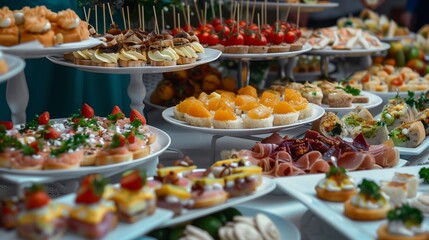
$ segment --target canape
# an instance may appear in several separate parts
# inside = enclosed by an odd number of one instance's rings
[[[347,200],[356,193],[356,185],[352,179],[346,174],[346,170],[344,168],[333,166],[331,167],[325,178],[321,179],[318,183],[316,187],[316,195],[320,198],[324,200],[336,202],[343,202]]]

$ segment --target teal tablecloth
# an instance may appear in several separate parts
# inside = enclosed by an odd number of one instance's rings
[[[88,103],[94,108],[97,115],[103,116],[108,115],[114,105],[118,105],[128,115],[130,111],[129,107],[130,101],[127,94],[127,88],[129,81],[129,75],[99,74],[84,72],[71,68],[56,65],[44,58],[26,60],[27,65],[25,71],[30,94],[30,98],[27,110],[27,119],[31,118],[36,114],[46,111],[50,112],[52,118],[65,117],[74,112],[81,107],[84,102]],[[41,1],[33,0],[1,0],[0,7],[7,6],[11,9],[19,9],[25,6],[45,5],[53,11],[58,11],[70,8],[75,10],[83,18],[82,10],[77,10],[77,0],[47,0]],[[5,98],[6,86],[5,82],[0,85],[0,120],[10,120],[10,111]]]

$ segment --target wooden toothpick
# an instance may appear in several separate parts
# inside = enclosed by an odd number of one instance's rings
[[[144,33],[145,31],[145,19],[144,4],[141,8],[142,16],[142,27]]]
[[[125,31],[127,27],[125,13],[124,14],[124,9],[123,6],[121,10],[122,10],[123,23],[124,25],[124,29]]]
[[[195,11],[200,25],[202,23],[202,19],[199,12],[197,4],[197,0],[192,1],[194,2],[194,5]]]
[[[252,12],[250,21],[251,25],[254,21],[254,17],[256,6],[256,0],[254,0],[253,3]]]
[[[214,1],[215,0],[210,0],[211,7],[212,13],[212,19],[216,18],[215,10]]]
[[[87,12],[86,11],[85,7],[83,7],[84,17],[85,17],[85,21],[88,22]]]
[[[161,14],[162,26],[162,30],[160,31],[165,30],[164,14],[164,9],[161,9]]]
[[[98,34],[98,14],[97,11],[98,13],[97,9],[97,5],[95,5],[95,17],[96,31]]]
[[[111,10],[110,3],[107,3],[108,8],[111,22],[112,24],[116,24],[115,23],[113,19],[113,15]]]
[[[173,7],[173,29],[177,28],[176,27],[176,9],[174,5]]]
[[[106,21],[105,10],[105,6],[104,2],[102,6],[103,14],[103,33],[106,33]]]
[[[219,8],[219,13],[220,19],[220,23],[223,24],[223,20],[222,17],[223,19],[222,14],[222,1],[220,1],[218,2]]]
[[[128,29],[131,30],[130,20],[129,7],[130,6],[127,6],[127,10],[128,24]]]
[[[296,28],[299,28],[300,16],[300,7],[298,7],[297,17],[297,21]]]
[[[141,29],[141,7],[139,3],[138,6],[138,10],[139,24],[139,29]]]

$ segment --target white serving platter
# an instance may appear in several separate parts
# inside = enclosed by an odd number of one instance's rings
[[[238,54],[226,53],[222,53],[221,58],[230,59],[252,60],[267,60],[283,58],[290,58],[307,52],[311,50],[312,48],[310,44],[304,44],[303,48],[301,50],[295,51],[284,52],[276,53],[266,53],[258,54],[254,53],[254,54],[250,53],[246,54]]]
[[[279,188],[308,207],[310,211],[311,211],[349,239],[376,239],[376,231],[380,225],[386,222],[386,220],[372,221],[354,221],[346,217],[343,213],[343,203],[335,203],[321,200],[316,197],[315,187],[319,180],[325,177],[323,174],[318,174],[314,175],[310,175],[284,178],[278,178],[275,180]],[[365,178],[379,182],[381,180],[390,180],[393,176],[395,172],[414,174],[418,179],[418,172],[422,166],[414,166],[412,167],[406,167],[399,169],[389,169],[362,171],[351,172],[347,173],[359,184],[363,178]],[[429,222],[429,217],[425,215],[425,224],[424,228],[427,229]]]
[[[275,189],[276,185],[273,180],[269,179],[270,178],[263,177],[262,184],[258,187],[256,191],[251,194],[246,195],[232,198],[228,199],[226,203],[208,208],[195,209],[191,209],[186,211],[179,216],[173,218],[164,222],[164,224],[159,226],[159,228],[175,225],[192,220],[196,218],[211,214],[236,205],[258,198],[265,195],[269,193]]]
[[[174,107],[166,108],[162,113],[162,117],[168,122],[174,125],[189,129],[194,130],[205,133],[229,136],[257,135],[258,134],[271,133],[275,131],[287,130],[311,123],[324,115],[325,111],[322,107],[310,103],[309,106],[314,109],[311,117],[301,120],[296,123],[287,125],[276,126],[264,128],[240,129],[220,129],[192,126],[183,121],[177,120],[174,116]]]
[[[161,224],[169,219],[173,218],[173,212],[162,208],[157,208],[154,214],[150,216],[144,218],[136,222],[131,224],[122,222],[118,222],[117,227],[101,239],[105,240],[115,240],[119,239],[123,240],[134,239],[147,233],[154,229]],[[0,228],[0,239],[5,240],[12,240],[21,239],[17,236],[16,231],[6,231]],[[70,194],[63,197],[54,200],[53,202],[58,203],[64,203],[70,205],[74,205],[75,194]],[[69,240],[76,240],[87,239],[71,232],[66,232],[66,234],[60,239]]]
[[[412,39],[416,38],[416,34],[412,32],[408,35],[400,36],[384,37],[380,38],[380,41],[387,42],[396,42],[404,40]]]
[[[25,67],[25,61],[18,57],[6,54],[4,54],[4,59],[6,62],[8,66],[8,70],[6,73],[2,74],[0,74],[0,83],[6,81],[20,73]]]
[[[205,52],[202,57],[202,58],[193,63],[181,65],[167,66],[153,66],[149,65],[140,67],[107,67],[80,65],[76,64],[72,62],[65,61],[63,55],[58,55],[46,57],[53,63],[69,67],[73,67],[83,71],[93,72],[97,73],[116,74],[136,74],[140,73],[150,74],[168,72],[183,70],[189,69],[202,64],[209,63],[218,59],[223,52],[213,49],[205,48]]]
[[[39,58],[51,55],[57,54],[61,54],[65,53],[94,47],[103,43],[100,39],[90,37],[90,39],[79,42],[67,43],[54,46],[50,47],[45,47],[38,42],[35,41],[14,46],[9,47],[1,46],[0,45],[0,49],[5,53],[25,58]]]
[[[408,92],[380,92],[366,91],[368,92],[376,95],[382,98],[383,102],[386,103],[387,103],[390,98],[393,98],[399,95],[399,97],[403,98],[407,98],[408,96]],[[414,94],[415,98],[420,96],[420,95],[425,93],[427,91],[414,91],[415,95]]]
[[[366,96],[370,99],[369,100],[368,103],[353,103],[351,107],[329,107],[329,105],[324,104],[320,105],[327,111],[336,112],[342,112],[347,113],[351,111],[357,107],[357,106],[361,106],[367,109],[370,109],[379,106],[383,102],[382,98],[372,93],[364,91],[361,91],[361,95]]]
[[[384,51],[390,48],[390,45],[382,42],[382,47],[378,48],[361,49],[341,50],[337,50],[333,49],[329,46],[324,48],[325,49],[313,49],[307,54],[326,56],[345,56],[343,57],[351,56],[349,57],[358,56],[364,56],[373,54]]]
[[[106,174],[110,172],[120,172],[153,160],[167,149],[171,143],[171,139],[168,134],[161,130],[155,127],[149,126],[150,130],[155,133],[157,137],[155,142],[150,145],[151,149],[151,153],[147,156],[139,159],[134,160],[111,165],[99,166],[90,166],[80,167],[76,169],[54,170],[22,170],[16,169],[0,168],[0,173],[17,176],[47,177],[54,178],[57,180],[65,179],[76,178],[89,174],[94,173]]]

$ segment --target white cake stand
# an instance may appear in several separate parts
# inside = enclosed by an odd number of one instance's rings
[[[238,65],[237,74],[237,78],[238,88],[242,87],[244,81],[244,86],[249,85],[250,77],[250,61],[264,61],[276,59],[280,59],[282,60],[295,57],[296,56],[310,51],[313,48],[309,44],[305,44],[301,50],[277,53],[253,54],[238,54],[222,53],[221,58],[231,60],[237,60]],[[282,77],[288,76],[289,77],[293,77],[292,68],[290,68],[287,73],[281,73]],[[243,68],[246,72],[246,77],[243,81]]]
[[[64,53],[93,47],[102,43],[99,39],[91,38],[84,41],[73,43],[68,43],[46,48],[40,45],[40,43],[32,42],[11,47],[0,46],[0,50],[5,53],[19,57],[23,59],[42,58],[54,54]],[[6,95],[6,99],[12,114],[11,116],[13,123],[17,124],[26,122],[26,112],[25,114],[29,99],[29,93],[23,66],[20,71],[15,76],[11,77],[11,81],[7,81]]]
[[[370,60],[369,56],[380,53],[389,49],[390,45],[387,43],[382,42],[380,48],[361,49],[341,50],[337,50],[330,48],[332,47],[327,47],[323,49],[313,49],[306,54],[313,55],[319,55],[321,58],[320,62],[322,75],[323,77],[327,77],[329,80],[329,57],[366,57],[367,65],[370,65]],[[339,72],[344,72],[345,67],[344,67],[344,62],[341,64],[339,64]]]
[[[212,49],[205,49],[205,53],[203,54],[202,58],[193,63],[184,65],[166,66],[156,67],[152,66],[134,67],[104,67],[94,66],[78,65],[74,63],[65,61],[62,55],[58,55],[46,57],[53,63],[69,67],[73,67],[83,71],[93,72],[97,73],[114,74],[126,74],[130,75],[130,81],[128,87],[128,94],[131,101],[130,107],[137,110],[143,113],[144,105],[143,101],[146,95],[146,88],[143,81],[145,74],[152,74],[177,71],[189,69],[202,64],[209,63],[218,59],[222,52]]]

